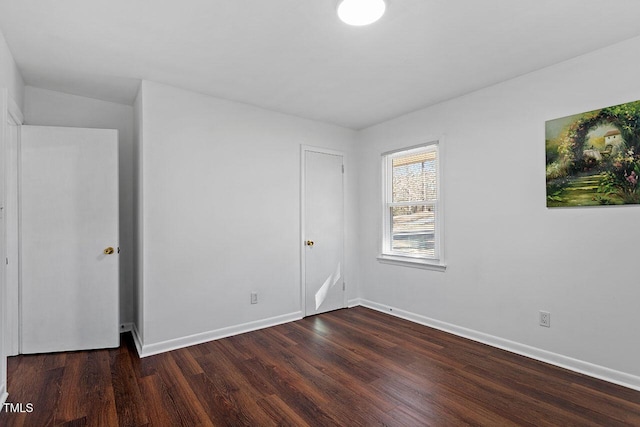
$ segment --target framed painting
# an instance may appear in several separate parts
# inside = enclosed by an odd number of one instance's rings
[[[640,187],[638,183],[640,176],[640,100],[628,103],[547,121],[545,126],[546,140],[546,183],[547,207],[563,207],[640,204]]]

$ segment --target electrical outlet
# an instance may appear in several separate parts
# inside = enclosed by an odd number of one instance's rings
[[[258,302],[258,296],[257,292],[252,292],[251,295],[251,304],[257,304]]]
[[[539,322],[540,326],[546,327],[550,327],[550,313],[545,311],[540,311],[539,314]]]

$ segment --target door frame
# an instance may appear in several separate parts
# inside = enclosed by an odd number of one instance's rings
[[[346,210],[347,166],[347,157],[346,152],[342,151],[301,144],[300,157],[300,238],[301,267],[300,304],[303,317],[307,317],[306,308],[306,249],[305,245],[306,237],[306,214],[305,210],[306,194],[306,163],[305,158],[307,152],[312,152],[330,155],[341,156],[344,168],[342,184],[343,202],[343,243],[343,280],[344,286],[342,308],[346,308],[347,304],[348,284],[346,280],[347,274],[346,252],[347,220]]]
[[[3,181],[5,187],[4,214],[5,239],[2,243],[5,247],[5,255],[8,260],[0,260],[5,263],[5,290],[3,295],[6,324],[3,331],[6,356],[13,356],[18,354],[20,349],[20,254],[19,248],[20,242],[19,207],[19,174],[20,128],[24,121],[24,117],[18,106],[8,93],[7,89],[2,89],[2,114],[0,126],[2,157],[5,163]],[[9,147],[9,126],[16,126],[16,147]],[[17,239],[11,241],[7,238],[10,229]],[[9,156],[10,150],[16,150],[15,157]],[[15,273],[11,275],[7,274],[9,267]],[[11,206],[10,200],[14,200],[15,206]]]

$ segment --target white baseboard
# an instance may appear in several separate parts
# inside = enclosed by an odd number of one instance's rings
[[[358,306],[363,305],[362,302],[363,300],[360,298],[353,298],[355,299],[348,300],[347,306],[348,308],[352,308]]]
[[[433,319],[417,314],[364,299],[349,300],[349,307],[359,305],[449,333],[511,352],[602,380],[640,391],[640,377],[558,354],[466,328]]]
[[[141,358],[206,342],[257,330],[302,319],[303,315],[301,311],[269,318],[220,329],[205,332],[151,344],[144,344],[141,340],[135,325],[133,331],[134,339],[138,353]]]
[[[138,355],[141,357],[143,347],[142,342],[142,337],[140,333],[137,328],[137,324],[136,326],[135,322],[132,326],[131,332]]]

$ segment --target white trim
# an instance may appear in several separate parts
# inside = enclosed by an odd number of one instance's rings
[[[353,298],[355,299],[350,299],[348,302],[347,308],[353,308],[357,306],[363,306],[362,299],[360,298]]]
[[[640,391],[640,377],[630,374],[559,354],[498,337],[470,329],[451,324],[393,307],[364,299],[359,299],[359,305],[416,323],[420,324],[507,351],[582,374],[632,389]]]
[[[288,314],[228,327],[187,336],[151,344],[145,344],[140,342],[140,337],[134,324],[133,335],[140,359],[157,354],[182,348],[224,338],[258,330],[302,319],[302,312],[299,311]]]
[[[144,357],[142,356],[143,350],[142,337],[137,328],[137,325],[133,322],[131,332],[137,352],[139,356],[140,357]]]
[[[6,160],[5,167],[5,223],[6,253],[7,261],[6,265],[7,309],[7,355],[12,356],[19,354],[21,330],[21,300],[20,296],[21,290],[20,284],[21,278],[20,243],[20,196],[19,192],[20,172],[20,143],[21,123],[17,121],[13,114],[9,114],[9,120],[7,124],[5,147]]]
[[[385,157],[389,156],[393,158],[398,157],[400,153],[403,153],[403,156],[411,153],[412,152],[418,152],[427,147],[432,146],[438,146],[441,137],[429,137],[431,138],[426,138],[427,142],[416,144],[411,146],[398,148],[385,152],[381,153],[381,156]]]
[[[446,269],[447,265],[441,263],[437,260],[434,260],[422,258],[403,257],[383,254],[381,254],[376,258],[380,263],[404,266],[444,272]]]
[[[427,142],[407,147],[395,149],[381,154],[382,166],[381,183],[381,206],[382,211],[379,243],[380,253],[378,260],[385,263],[406,266],[444,271],[446,269],[444,245],[444,196],[442,191],[444,178],[445,134],[438,137],[426,138]],[[390,206],[413,206],[416,205],[435,205],[435,213],[436,217],[435,226],[434,257],[411,257],[401,253],[391,251],[391,237],[390,221],[388,210]],[[391,200],[391,186],[392,178],[391,163],[394,158],[411,154],[419,151],[435,151],[437,158],[436,167],[437,183],[437,199],[429,201],[405,203],[392,203],[386,201]]]
[[[306,274],[306,261],[305,238],[306,234],[305,205],[306,198],[305,189],[306,181],[305,177],[306,171],[305,152],[312,152],[338,156],[342,157],[343,167],[344,169],[342,182],[343,200],[343,255],[342,259],[343,277],[343,299],[342,308],[347,308],[348,285],[345,280],[347,266],[345,261],[346,257],[347,216],[346,207],[346,198],[347,180],[348,162],[346,152],[307,145],[301,145],[300,156],[300,258],[301,266],[300,270],[301,274],[300,279],[300,310],[303,316],[307,316],[306,309],[306,284],[305,280]]]
[[[4,150],[4,155],[5,213],[5,255],[11,264],[11,270],[16,274],[12,276],[5,274],[6,285],[5,296],[5,318],[4,343],[7,347],[4,355],[18,355],[20,347],[21,312],[20,293],[20,258],[19,254],[20,236],[19,213],[19,179],[20,147],[20,127],[24,121],[24,117],[20,109],[6,89],[2,89],[2,119],[1,130],[2,146]],[[15,148],[9,146],[9,124],[17,126],[17,139]],[[16,163],[9,165],[7,160],[13,158],[8,154],[11,148],[16,150]],[[14,230],[16,239],[13,244],[10,248],[8,237],[10,227]],[[17,201],[17,206],[10,206],[9,199]],[[13,216],[8,208],[15,208],[17,215]],[[9,187],[9,181],[16,183],[14,187]],[[9,179],[9,173],[12,173],[12,180]],[[9,296],[16,297],[9,300]],[[16,257],[11,259],[10,254]],[[6,273],[10,272],[7,267]]]
[[[443,133],[438,139],[438,160],[437,164],[438,174],[438,180],[437,187],[439,204],[438,205],[438,210],[436,213],[439,217],[436,239],[436,244],[438,245],[439,261],[439,265],[444,266],[446,265],[444,238],[445,232],[445,201],[446,195],[443,189],[443,182],[445,182],[444,171],[445,173],[446,153],[445,135]]]
[[[20,310],[19,295],[20,291],[19,278],[19,258],[11,261],[16,273],[16,280],[10,283],[6,268],[3,272],[2,289],[0,293],[2,307],[0,313],[4,317],[1,323],[0,340],[2,340],[0,359],[2,378],[0,378],[0,404],[4,404],[8,397],[7,374],[8,376],[7,355],[17,355],[20,338]],[[8,188],[8,180],[9,166],[7,161],[9,149],[8,140],[10,123],[20,126],[24,120],[22,113],[6,88],[1,88],[0,93],[0,121],[0,152],[2,153],[1,160],[5,166],[1,168],[3,175],[0,180],[3,186],[4,200],[0,201],[3,205],[4,212],[3,229],[3,235],[4,239],[0,244],[4,246],[4,256],[8,259],[10,249],[16,249],[19,254],[19,250],[15,246],[9,247],[7,236],[8,226],[15,225],[17,233],[17,240],[14,245],[19,246],[20,237],[18,219],[14,217],[16,223],[7,221],[7,209],[9,196],[19,195],[18,188]],[[17,308],[15,305],[16,300],[10,302],[8,298],[10,285],[12,296],[17,296],[18,300]],[[12,172],[18,174],[19,156]],[[19,151],[20,130],[16,129],[18,141],[16,149]],[[9,304],[15,304],[10,311]],[[5,264],[5,260],[0,259]]]
[[[2,306],[0,310],[1,321],[0,338],[0,391],[2,391],[2,398],[7,399],[3,396],[6,392],[8,374],[7,357],[9,353],[7,336],[10,334],[7,326],[8,312],[6,273],[6,269],[0,269],[1,273],[0,280],[0,299]],[[0,106],[1,110],[0,112],[2,123],[0,123],[0,159],[6,166],[6,153],[8,129],[8,89],[0,89]],[[3,218],[0,222],[0,231],[3,238],[0,242],[0,262],[5,263],[3,259],[6,249],[6,222]],[[3,197],[6,187],[6,167],[0,167],[0,183],[3,187],[0,192],[0,204],[4,210],[5,204]],[[2,216],[6,214],[3,211]]]

